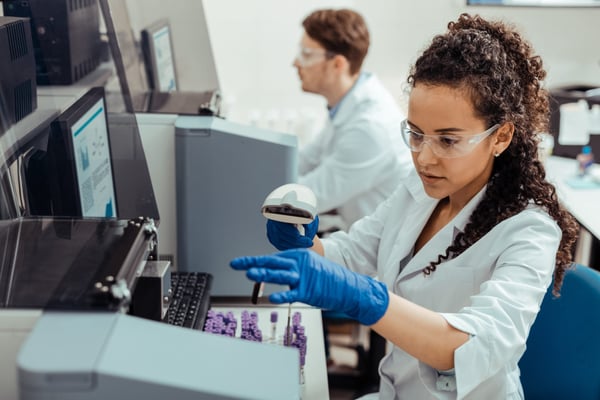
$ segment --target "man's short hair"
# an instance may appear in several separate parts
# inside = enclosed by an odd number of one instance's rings
[[[360,69],[363,61],[367,54],[370,43],[370,35],[366,24],[362,16],[353,10],[347,9],[324,9],[313,12],[305,18],[302,24],[308,36],[319,43],[328,51],[342,55],[349,61],[350,67],[350,72],[355,75]]]

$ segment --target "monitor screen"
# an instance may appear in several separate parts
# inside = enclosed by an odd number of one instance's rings
[[[44,215],[78,217],[117,217],[117,206],[115,184],[106,109],[103,87],[91,89],[52,122],[50,127],[46,151],[35,150],[26,159],[25,175],[28,201],[28,215]]]
[[[32,142],[23,148],[20,168],[22,192],[21,201],[24,215],[32,216],[105,217],[116,217],[122,220],[141,217],[152,218],[158,226],[160,218],[144,149],[134,114],[105,112],[104,88],[98,87],[90,90],[43,129]]]
[[[101,98],[90,106],[85,113],[70,126],[71,141],[75,164],[75,172],[78,188],[81,215],[85,217],[116,217],[115,206],[115,194],[110,151],[109,140],[104,99]]]
[[[177,90],[177,84],[170,26],[167,20],[161,20],[141,31],[142,47],[150,87],[156,91],[167,92]]]

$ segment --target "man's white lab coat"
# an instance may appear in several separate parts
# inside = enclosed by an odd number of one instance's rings
[[[393,98],[374,75],[365,73],[365,79],[352,89],[342,100],[333,118],[329,118],[322,132],[299,152],[299,183],[307,186],[312,189],[316,196],[318,205],[318,214],[335,209],[348,226],[358,219],[373,212],[380,203],[392,194],[402,180],[413,167],[410,151],[401,138],[400,126],[403,116]]]
[[[458,257],[438,265],[436,271],[426,277],[421,270],[444,252],[456,233],[464,229],[469,217],[484,194],[485,188],[472,199],[455,218],[437,233],[418,253],[411,257],[416,240],[438,201],[427,196],[416,173],[412,173],[390,199],[380,206],[374,214],[355,223],[349,233],[338,232],[323,240],[326,257],[355,271],[377,277],[393,292],[428,309],[439,312],[453,326],[471,335],[470,339],[455,351],[455,378],[438,378],[438,372],[395,346],[380,364],[381,382],[379,397],[383,399],[519,399],[523,398],[517,363],[525,350],[526,339],[552,278],[556,252],[561,238],[561,232],[556,222],[537,206],[532,205],[520,213],[500,223]],[[404,268],[400,271],[401,260]]]

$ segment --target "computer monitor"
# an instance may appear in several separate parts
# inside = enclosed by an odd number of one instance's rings
[[[194,91],[190,92],[178,91],[164,92],[157,89],[151,90],[148,84],[148,79],[146,75],[146,68],[139,53],[131,25],[127,7],[124,0],[98,0],[107,30],[108,43],[117,74],[126,111],[130,113],[162,113],[184,115],[219,115],[221,98],[219,90],[215,88],[205,91],[198,92]]]
[[[57,122],[60,133],[68,137],[69,149],[74,162],[78,202],[82,217],[116,217],[116,200],[114,185],[106,112],[103,95],[97,95],[85,100],[83,105],[73,110],[71,114],[64,115]]]
[[[28,197],[31,197],[29,214],[78,217],[117,217],[117,204],[105,101],[103,88],[99,87],[91,89],[51,123],[47,151],[40,158],[40,162],[35,163],[33,157],[29,157],[26,178],[28,182]],[[43,175],[47,181],[46,188],[48,197],[47,201],[42,201],[43,191],[29,184]]]
[[[172,32],[169,23],[167,19],[161,19],[141,31],[141,44],[150,88],[162,92],[170,92],[178,89],[172,41]]]

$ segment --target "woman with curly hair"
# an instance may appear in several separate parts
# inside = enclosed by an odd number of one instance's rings
[[[249,279],[290,285],[290,290],[272,294],[269,299],[275,303],[298,301],[344,313],[373,329],[393,344],[392,351],[384,357],[379,367],[381,379],[379,398],[426,399],[523,399],[518,363],[524,352],[527,338],[544,296],[554,276],[554,293],[558,294],[566,268],[571,265],[571,254],[578,228],[576,222],[559,204],[554,187],[545,180],[544,168],[537,156],[538,132],[545,132],[548,121],[548,100],[542,82],[546,75],[540,59],[529,45],[511,25],[464,14],[448,25],[447,33],[435,37],[413,66],[408,81],[410,88],[408,115],[399,130],[412,153],[415,174],[371,215],[356,222],[348,233],[338,232],[323,240],[314,235],[318,219],[306,226],[306,237],[288,224],[269,221],[267,227],[269,239],[281,252],[270,256],[244,257],[231,261],[232,268],[246,270]]]

